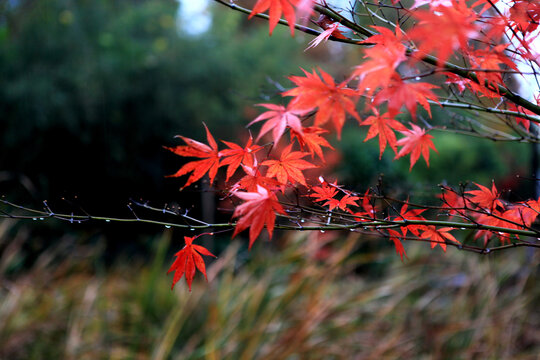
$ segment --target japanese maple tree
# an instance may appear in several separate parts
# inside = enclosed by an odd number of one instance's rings
[[[336,179],[327,180],[323,172],[327,155],[335,150],[327,140],[333,136],[339,140],[345,123],[368,127],[364,142],[377,138],[381,158],[387,146],[394,152],[396,161],[408,157],[411,172],[422,156],[428,167],[430,158],[437,155],[437,136],[445,136],[442,130],[494,140],[540,143],[538,124],[540,120],[540,94],[516,91],[515,82],[527,83],[534,88],[540,79],[540,55],[539,35],[540,7],[537,0],[417,0],[413,1],[383,0],[371,2],[354,0],[348,12],[328,0],[261,0],[246,2],[246,7],[224,0],[214,0],[234,10],[245,13],[248,18],[258,17],[268,20],[270,36],[278,24],[288,27],[292,36],[301,31],[315,37],[306,46],[307,50],[335,41],[359,49],[358,62],[345,76],[335,77],[319,67],[289,77],[288,88],[281,92],[282,100],[275,103],[255,104],[261,113],[247,122],[249,129],[259,135],[244,144],[224,139],[221,147],[207,127],[207,144],[179,135],[185,144],[166,148],[189,160],[173,177],[188,176],[184,188],[206,176],[233,208],[230,224],[208,224],[198,220],[178,227],[201,229],[215,227],[234,228],[233,238],[249,229],[249,247],[265,232],[271,238],[275,229],[300,230],[331,230],[375,234],[392,242],[401,260],[407,257],[405,241],[421,241],[446,251],[448,246],[483,254],[518,246],[539,247],[540,230],[535,226],[540,210],[540,198],[509,202],[493,183],[456,188],[441,186],[437,206],[425,206],[410,199],[392,199],[377,187],[353,191]],[[195,238],[185,237],[185,247],[179,251],[171,269],[176,271],[172,286],[184,275],[190,288],[196,269],[206,274],[202,255],[214,256],[201,246],[192,244]],[[450,116],[455,109],[469,112],[458,121],[432,120],[432,108],[439,108]],[[459,236],[462,231],[474,231],[474,236],[464,240]],[[221,177],[218,170],[226,166]]]

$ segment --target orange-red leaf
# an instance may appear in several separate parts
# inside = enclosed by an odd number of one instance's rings
[[[400,242],[400,237],[403,237],[402,236],[399,232],[395,230],[389,229],[388,231],[390,240],[393,241],[393,242],[395,246],[396,252],[401,258],[402,263],[403,261],[403,256],[407,257],[405,250],[401,241]]]
[[[367,118],[367,119],[360,123],[360,125],[370,125],[367,136],[364,140],[364,142],[376,136],[379,136],[380,157],[381,159],[387,143],[394,151],[397,155],[397,141],[396,136],[393,130],[405,131],[407,130],[405,126],[390,116],[386,113],[381,115],[374,108],[375,115]]]
[[[176,258],[167,273],[174,271],[175,272],[171,289],[173,289],[175,285],[184,275],[190,291],[191,291],[191,285],[197,268],[207,279],[205,264],[201,255],[217,257],[201,246],[192,244],[193,240],[197,237],[184,237],[185,243],[184,248],[175,254]]]
[[[291,136],[297,138],[299,144],[303,151],[307,147],[313,159],[315,154],[324,162],[324,157],[322,147],[326,147],[332,149],[334,149],[328,142],[321,134],[329,132],[321,128],[315,127],[307,127],[303,129],[303,133],[301,134],[295,131],[291,131]]]
[[[239,233],[249,227],[249,249],[251,247],[265,225],[267,229],[270,239],[272,236],[276,217],[275,212],[285,215],[285,211],[279,203],[275,194],[258,185],[256,192],[236,192],[233,194],[246,202],[236,207],[232,218],[239,218],[233,236],[234,237]]]
[[[244,190],[248,192],[253,192],[257,191],[258,186],[264,187],[269,190],[273,190],[282,186],[277,180],[272,178],[268,177],[262,175],[255,163],[255,167],[242,166],[246,174],[246,175],[237,182],[232,188],[232,192],[239,190]]]
[[[377,106],[385,102],[388,104],[388,112],[391,117],[396,116],[404,105],[414,119],[416,119],[416,112],[417,104],[420,104],[428,113],[431,118],[429,99],[438,103],[437,96],[430,90],[438,87],[428,83],[414,83],[404,82],[396,73],[390,80],[377,94],[372,103]]]
[[[294,35],[294,28],[296,21],[296,17],[295,12],[293,7],[297,4],[299,0],[258,0],[249,16],[249,18],[253,17],[255,14],[265,12],[263,11],[269,10],[269,34],[272,35],[273,30],[279,21],[282,14],[283,14],[289,25],[290,30],[292,35]]]
[[[203,158],[203,160],[194,161],[187,163],[174,174],[167,177],[179,177],[191,173],[191,174],[183,188],[188,186],[203,177],[208,172],[210,180],[210,183],[213,183],[219,167],[220,158],[217,144],[205,124],[207,139],[210,146],[182,136],[179,136],[188,146],[178,146],[173,148],[165,147],[165,149],[169,150],[180,156],[189,157],[194,157]]]
[[[281,184],[286,185],[289,180],[292,184],[299,183],[306,186],[305,178],[302,173],[302,170],[318,167],[302,158],[308,155],[308,153],[296,151],[291,153],[292,143],[283,150],[283,151],[279,160],[266,160],[261,164],[269,167],[267,173],[267,177],[275,177]]]
[[[420,237],[424,239],[428,239],[431,240],[431,248],[435,248],[438,244],[445,252],[447,247],[446,242],[447,240],[455,243],[460,244],[460,243],[453,235],[448,232],[454,229],[449,227],[445,227],[437,229],[434,225],[429,225],[424,227],[424,231]]]
[[[229,148],[219,152],[219,156],[223,158],[221,162],[220,166],[228,165],[226,181],[230,178],[241,164],[249,167],[253,167],[255,162],[254,154],[262,148],[261,146],[252,144],[252,138],[251,135],[244,149],[243,147],[231,142],[223,141]]]
[[[424,54],[437,53],[439,66],[443,66],[444,62],[450,57],[453,52],[459,48],[466,49],[468,46],[468,40],[478,34],[478,27],[475,23],[477,17],[475,12],[468,8],[465,1],[453,0],[453,6],[449,7],[445,6],[440,6],[434,7],[429,10],[418,10],[413,13],[414,17],[419,20],[417,24],[408,34],[410,38],[419,43],[419,51]]]
[[[500,195],[497,190],[494,183],[492,184],[492,188],[491,190],[484,186],[476,183],[474,184],[480,188],[480,190],[474,190],[465,192],[473,196],[467,200],[484,209],[493,210],[496,206],[505,207],[499,198]]]
[[[262,127],[256,141],[258,141],[263,135],[272,130],[274,145],[277,143],[284,132],[287,126],[289,127],[299,134],[303,133],[301,121],[299,117],[306,113],[303,111],[291,109],[289,105],[286,109],[284,106],[272,104],[257,104],[270,110],[261,114],[247,125],[250,126],[257,122],[267,120]]]
[[[318,76],[314,69],[313,74],[309,73],[302,69],[306,76],[293,76],[289,79],[298,86],[283,93],[283,96],[294,96],[291,105],[294,109],[304,110],[306,111],[318,108],[315,118],[315,126],[319,126],[331,120],[336,128],[339,138],[341,135],[341,130],[346,118],[346,114],[352,115],[359,121],[359,117],[355,109],[355,102],[358,94],[353,90],[347,87],[345,81],[337,85],[331,76],[322,70],[319,70],[321,77]]]
[[[397,141],[397,146],[403,146],[396,155],[396,159],[404,156],[410,153],[410,171],[412,168],[422,154],[429,168],[429,150],[430,148],[437,152],[436,148],[431,140],[433,137],[425,132],[425,130],[416,125],[411,123],[412,130],[401,131],[405,137]]]

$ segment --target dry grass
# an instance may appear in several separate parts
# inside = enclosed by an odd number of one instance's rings
[[[8,273],[23,243],[29,241],[23,228],[8,237],[9,221],[0,224],[0,269],[2,278],[0,292],[0,359],[381,359],[537,359],[540,352],[540,289],[538,285],[539,253],[527,258],[526,251],[517,250],[486,257],[452,251],[446,254],[413,244],[408,247],[409,260],[403,265],[392,252],[358,253],[353,250],[361,240],[353,236],[339,240],[339,246],[324,261],[316,260],[313,235],[295,234],[281,251],[275,252],[263,246],[239,266],[245,255],[235,243],[209,267],[209,284],[202,281],[199,274],[190,294],[182,280],[172,293],[165,270],[171,259],[166,255],[171,233],[152,240],[158,245],[150,264],[133,264],[123,260],[105,271],[94,265],[100,254],[99,247],[70,246],[76,242],[67,237],[41,256],[30,269],[13,276]],[[389,263],[383,276],[375,277],[352,270],[374,262]]]

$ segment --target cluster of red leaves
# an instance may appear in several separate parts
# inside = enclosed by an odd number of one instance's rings
[[[435,63],[447,78],[446,85],[461,93],[468,92],[496,103],[501,99],[501,90],[505,85],[500,71],[504,69],[519,70],[515,63],[517,57],[530,61],[537,60],[529,45],[540,19],[540,6],[535,0],[511,0],[510,10],[504,14],[485,16],[487,10],[495,5],[499,0],[478,0],[472,4],[463,0],[416,0],[408,12],[416,24],[404,32],[397,23],[393,29],[379,26],[371,27],[374,35],[358,43],[368,45],[364,50],[364,62],[353,69],[346,79],[339,82],[323,70],[303,71],[303,76],[291,76],[292,87],[281,94],[285,98],[290,98],[287,104],[258,104],[266,110],[250,122],[248,126],[263,124],[255,140],[250,137],[245,146],[223,140],[226,149],[221,150],[206,126],[207,145],[179,135],[185,144],[167,149],[182,157],[197,158],[182,166],[172,177],[189,176],[184,187],[191,185],[206,175],[213,184],[220,167],[227,166],[225,181],[229,199],[242,200],[235,207],[232,218],[237,220],[233,237],[248,229],[250,249],[264,227],[272,238],[277,215],[287,216],[286,210],[278,199],[291,189],[309,191],[307,197],[330,212],[337,212],[361,223],[382,218],[396,225],[383,231],[393,243],[402,260],[406,254],[402,243],[409,235],[430,242],[432,249],[438,245],[445,251],[448,243],[460,244],[450,232],[453,228],[430,225],[424,216],[424,208],[409,208],[407,201],[395,215],[385,215],[375,206],[376,197],[368,191],[362,195],[351,192],[338,185],[323,180],[314,186],[304,172],[325,164],[324,151],[333,150],[325,135],[334,129],[339,140],[347,117],[352,117],[362,126],[369,126],[364,142],[378,136],[380,158],[388,145],[396,154],[395,159],[410,155],[410,171],[422,155],[428,167],[430,150],[437,151],[428,130],[415,123],[421,110],[431,117],[431,104],[439,104],[438,97],[439,86],[423,81],[414,70],[420,59],[437,55]],[[522,229],[532,226],[540,210],[540,199],[513,204],[502,201],[494,183],[491,189],[477,184],[478,189],[459,194],[448,188],[441,196],[443,213],[455,218],[466,219],[482,226]],[[293,35],[297,18],[312,16],[315,0],[256,0],[249,18],[268,10],[270,35],[283,15]],[[176,254],[177,258],[169,271],[176,271],[172,286],[184,275],[190,288],[197,267],[206,277],[202,255],[214,256],[201,246],[191,244],[195,238],[185,237],[186,247]],[[308,50],[330,39],[346,39],[357,34],[323,14],[314,22],[323,30],[310,42]],[[446,66],[447,61],[458,58],[470,67],[468,76],[458,75]],[[508,51],[508,45],[499,45],[490,40],[503,38],[510,31],[522,47],[515,51]],[[476,238],[483,238],[485,244],[496,235],[504,244],[510,237],[486,229],[476,232]],[[531,115],[529,110],[509,103],[508,109]],[[529,120],[517,117],[516,122],[528,130],[530,126]],[[413,76],[402,77],[399,70],[403,67],[413,71]],[[403,112],[408,113],[413,121],[408,128],[403,120]],[[364,107],[364,113],[358,111],[359,103],[362,98],[370,99]],[[265,144],[259,141],[269,135],[272,141]],[[289,141],[288,146],[278,146],[280,142]]]

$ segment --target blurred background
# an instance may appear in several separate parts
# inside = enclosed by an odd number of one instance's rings
[[[387,240],[339,234],[277,234],[272,243],[259,241],[250,253],[242,239],[231,244],[229,234],[218,236],[210,246],[221,257],[210,264],[208,285],[198,273],[191,294],[182,280],[171,293],[171,276],[164,275],[187,233],[155,226],[88,223],[74,225],[62,221],[0,220],[0,359],[119,359],[386,358],[536,358],[540,349],[538,267],[538,255],[518,249],[484,258],[451,250],[447,254],[406,243],[409,260],[402,264]],[[279,88],[291,86],[286,77],[317,65],[340,80],[361,58],[360,51],[331,43],[303,53],[311,37],[298,34],[291,39],[287,28],[277,28],[269,38],[267,24],[208,1],[1,0],[0,7],[0,195],[17,204],[41,209],[45,199],[54,211],[125,217],[133,216],[127,205],[131,199],[141,199],[159,207],[169,203],[190,209],[194,217],[210,215],[199,212],[202,193],[196,188],[179,192],[186,179],[164,178],[181,167],[183,160],[162,148],[179,144],[177,133],[204,142],[204,121],[218,139],[236,141],[247,138],[246,124],[261,112],[252,104],[282,101]],[[529,146],[504,144],[446,133],[434,134],[439,155],[432,154],[429,169],[422,161],[410,173],[408,158],[395,161],[388,150],[379,162],[377,140],[364,143],[365,130],[350,122],[341,142],[329,139],[340,152],[328,165],[329,176],[362,193],[384,173],[384,181],[394,196],[433,199],[439,183],[457,186],[461,182],[495,183],[517,201],[530,197],[532,185],[515,177],[529,173]],[[434,108],[434,122],[444,120],[445,113]],[[226,221],[230,214],[211,214]]]

